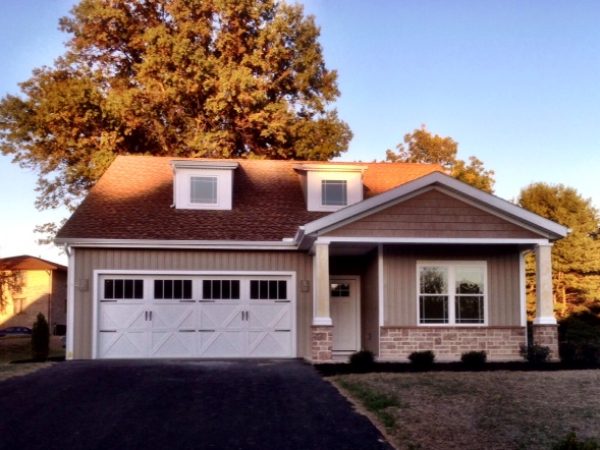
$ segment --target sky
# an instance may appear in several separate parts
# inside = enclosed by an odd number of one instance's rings
[[[394,149],[407,133],[424,124],[432,133],[451,137],[459,143],[459,157],[466,160],[471,154],[482,160],[487,168],[495,171],[495,194],[508,200],[516,200],[521,189],[534,181],[571,186],[600,208],[600,30],[600,2],[593,0],[304,0],[305,12],[313,15],[321,30],[321,40],[327,68],[337,70],[341,95],[336,104],[340,117],[349,124],[354,134],[349,150],[339,159],[347,161],[384,159],[386,149]],[[34,68],[51,64],[63,52],[68,35],[58,32],[58,19],[68,13],[75,0],[21,0],[17,2],[4,2],[0,23],[0,53],[3,63],[0,72],[0,96],[19,93],[18,82],[27,80]],[[68,211],[40,212],[34,208],[36,174],[11,163],[10,157],[0,155],[0,257],[26,253],[64,263],[67,257],[51,246],[36,246],[35,225],[67,217]]]

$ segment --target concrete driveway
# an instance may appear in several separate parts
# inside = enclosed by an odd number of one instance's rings
[[[350,404],[330,385],[322,380],[310,365],[299,361],[79,361],[62,363],[27,376],[0,382],[0,448],[55,449],[273,449],[281,450],[340,449],[391,449],[378,432],[366,418],[354,412]]]

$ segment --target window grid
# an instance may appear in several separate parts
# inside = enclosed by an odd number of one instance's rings
[[[190,180],[190,203],[209,204],[217,204],[217,177],[213,176],[197,177],[193,176]]]
[[[185,280],[177,279],[175,280],[154,280],[154,299],[192,299],[192,280]]]
[[[240,280],[203,280],[202,287],[203,299],[208,300],[236,300],[240,299]]]
[[[143,299],[143,280],[139,279],[104,279],[104,299]]]
[[[485,274],[486,268],[485,264],[434,263],[420,265],[418,272],[418,308],[419,314],[418,323],[423,324],[472,325],[481,325],[485,323],[485,297],[486,287]],[[453,289],[448,288],[453,285]]]
[[[287,299],[287,282],[283,280],[250,280],[250,298],[254,300],[283,300]]]
[[[343,206],[347,205],[347,180],[322,180],[321,182],[322,204],[326,206]]]

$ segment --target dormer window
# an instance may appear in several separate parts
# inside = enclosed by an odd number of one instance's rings
[[[218,197],[217,194],[217,184],[218,178],[215,176],[201,176],[203,177],[192,176],[190,179],[191,186],[190,187],[190,202],[193,204],[197,204],[216,205]]]
[[[362,175],[367,166],[348,164],[310,164],[306,163],[295,167],[299,174],[305,197],[308,211],[323,211],[332,212],[349,205],[359,202],[363,200],[363,192]]]
[[[347,206],[347,180],[322,180],[321,183],[322,205],[327,206]]]
[[[232,210],[233,170],[238,167],[238,163],[233,162],[211,161],[183,160],[171,162],[174,172],[174,206],[179,209]]]

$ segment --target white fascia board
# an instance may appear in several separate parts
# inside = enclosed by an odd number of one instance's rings
[[[240,164],[236,162],[225,161],[189,160],[172,160],[170,163],[174,169],[184,169],[182,168],[191,169],[215,169],[232,170],[236,169]]]
[[[528,246],[548,244],[548,239],[510,238],[448,238],[442,237],[438,238],[434,237],[430,238],[402,237],[364,237],[320,236],[313,242],[321,244],[344,243],[362,243],[385,244],[462,244],[499,245],[526,245]]]
[[[102,248],[141,248],[164,249],[179,249],[218,250],[222,249],[229,250],[296,250],[297,246],[295,242],[286,240],[284,241],[229,241],[169,240],[120,239],[67,238],[59,238],[54,241],[58,244],[65,244],[71,247]]]
[[[365,165],[339,164],[333,164],[329,163],[327,164],[299,164],[294,166],[294,169],[301,171],[334,172],[363,172],[369,168]]]
[[[440,172],[434,172],[383,193],[360,202],[341,209],[329,215],[305,224],[303,228],[306,235],[318,232],[344,222],[349,219],[368,212],[388,203],[397,202],[408,196],[426,188],[438,186],[445,187],[481,203],[486,206],[530,224],[558,238],[566,236],[569,230],[565,227],[526,210],[505,200],[475,188]]]

